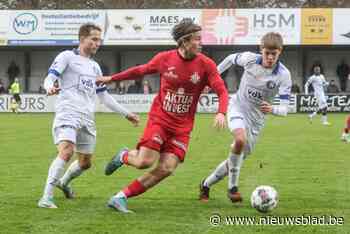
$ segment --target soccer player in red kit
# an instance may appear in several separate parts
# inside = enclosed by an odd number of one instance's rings
[[[228,93],[213,61],[201,53],[201,27],[189,19],[184,19],[172,29],[172,36],[179,48],[159,53],[146,64],[130,68],[125,71],[109,76],[99,78],[97,82],[107,83],[111,81],[117,81],[142,78],[146,74],[159,73],[161,82],[159,93],[155,98],[148,116],[148,122],[143,134],[135,150],[123,149],[117,153],[107,165],[104,174],[109,175],[124,164],[141,169],[149,168],[158,160],[157,166],[152,170],[147,172],[115,195],[108,202],[108,206],[122,212],[130,212],[127,208],[127,198],[141,194],[167,177],[175,170],[179,163],[184,161],[194,120],[197,104],[201,93],[206,86],[210,86],[219,96],[219,109],[214,120],[214,127],[225,128],[225,117],[228,101]]]
[[[344,128],[342,133],[341,140],[347,143],[350,143],[350,133],[349,135],[350,129],[350,116],[349,114],[346,118],[345,128]]]

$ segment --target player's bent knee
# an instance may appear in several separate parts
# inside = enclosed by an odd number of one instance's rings
[[[145,169],[149,168],[153,165],[155,160],[154,159],[144,158],[140,158],[137,162],[135,166],[137,167],[135,168],[141,169]]]

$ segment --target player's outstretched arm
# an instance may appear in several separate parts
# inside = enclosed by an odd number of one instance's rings
[[[110,83],[112,81],[112,77],[110,76],[100,76],[102,77],[97,77],[96,80],[96,84],[98,85]]]
[[[108,83],[112,81],[133,80],[141,79],[145,76],[144,75],[157,73],[159,69],[158,68],[164,57],[162,53],[159,53],[146,64],[141,65],[132,67],[126,70],[119,73],[114,74],[111,76],[98,77],[96,80],[96,84],[99,84],[104,83],[102,84]]]
[[[138,126],[140,120],[139,116],[131,112],[114,100],[114,98],[105,90],[101,92],[98,92],[98,94],[97,94],[102,103],[111,110],[122,115],[123,116],[128,120],[135,126]]]

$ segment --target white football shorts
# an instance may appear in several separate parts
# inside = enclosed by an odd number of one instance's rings
[[[95,150],[96,142],[96,129],[94,121],[90,119],[85,118],[81,115],[69,113],[60,113],[55,116],[53,127],[52,131],[54,142],[57,146],[61,141],[69,141],[75,144],[76,152],[87,154],[93,154]]]

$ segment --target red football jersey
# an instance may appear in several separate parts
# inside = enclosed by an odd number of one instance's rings
[[[153,102],[149,116],[150,120],[164,124],[168,128],[176,130],[180,129],[185,133],[191,131],[193,127],[194,117],[199,98],[206,85],[210,87],[219,95],[219,108],[218,112],[225,114],[227,110],[228,98],[228,93],[218,72],[216,65],[211,59],[200,53],[192,60],[185,60],[179,53],[177,49],[158,53],[155,57],[146,64],[130,68],[125,71],[116,74],[112,76],[112,80],[122,80],[142,78],[145,74],[159,73],[161,81],[159,91]]]

